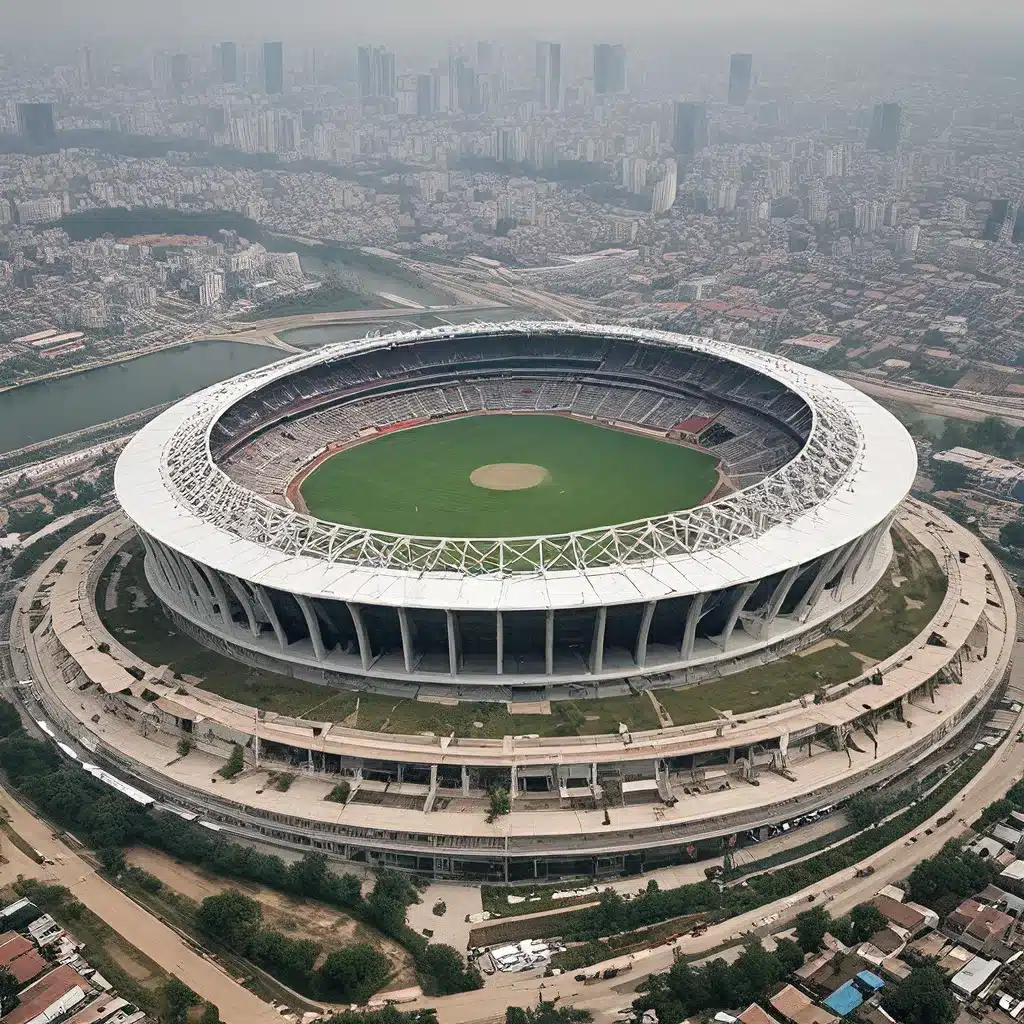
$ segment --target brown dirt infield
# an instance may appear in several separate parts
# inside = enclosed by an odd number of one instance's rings
[[[470,480],[475,486],[490,490],[509,491],[532,488],[550,480],[550,472],[540,465],[520,463],[500,463],[485,465],[477,468],[470,475]]]

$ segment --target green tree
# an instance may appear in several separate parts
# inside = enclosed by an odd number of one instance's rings
[[[1003,547],[1014,548],[1024,548],[1024,519],[1018,519],[1010,521],[1001,527],[999,537],[1000,543]]]
[[[482,978],[475,967],[468,967],[459,951],[449,945],[431,943],[417,960],[417,971],[424,992],[429,995],[444,995],[475,990],[481,988],[483,983]]]
[[[163,989],[163,997],[167,1009],[166,1020],[171,1024],[186,1024],[189,1011],[191,1007],[199,1004],[200,1000],[196,993],[172,974]]]
[[[22,728],[22,723],[20,715],[14,705],[5,700],[0,700],[0,738],[6,737],[19,732]]]
[[[495,786],[489,790],[489,804],[488,821],[494,821],[500,816],[509,814],[511,808],[509,793],[506,788],[499,786]]]
[[[232,778],[240,773],[244,768],[244,754],[243,749],[240,744],[235,743],[226,763],[219,769],[219,773],[223,778],[228,779]]]
[[[967,486],[970,474],[966,467],[960,463],[941,460],[933,460],[927,474],[932,478],[937,490],[944,491],[958,491],[963,489]]]
[[[18,995],[20,984],[10,970],[5,967],[0,967],[0,1014],[5,1015],[18,1006],[20,1001]]]
[[[594,1019],[590,1011],[565,1004],[542,1000],[538,1006],[525,1008],[515,1007],[508,1007],[506,1011],[506,1024],[587,1024]]]
[[[207,1001],[204,1006],[204,1009],[200,1019],[200,1024],[221,1024],[218,1007],[211,1002]]]
[[[358,943],[330,953],[318,971],[321,997],[340,1002],[363,1003],[386,982],[390,974],[390,962],[386,956],[368,943]]]
[[[1005,818],[1016,809],[1014,802],[1010,799],[1004,797],[989,804],[984,808],[979,818],[975,823],[974,828],[981,830]]]
[[[262,909],[259,903],[234,888],[203,899],[196,914],[196,923],[202,933],[226,946],[239,955],[246,956],[260,926],[262,918]]]
[[[824,937],[831,924],[831,918],[827,911],[821,906],[817,906],[798,915],[795,920],[795,928],[796,940],[801,949],[806,953],[817,953],[823,948]]]
[[[882,1005],[885,1010],[903,1024],[953,1024],[958,1015],[957,1006],[947,989],[944,975],[935,965],[930,964],[913,968],[906,978],[883,990]]]
[[[858,944],[867,941],[873,935],[887,926],[888,921],[877,907],[870,903],[863,903],[854,907],[850,914],[853,942]]]
[[[912,900],[929,907],[942,916],[948,914],[964,899],[981,889],[991,882],[997,869],[987,860],[979,857],[971,851],[961,850],[955,841],[951,841],[934,857],[919,862],[910,874],[907,888]]]

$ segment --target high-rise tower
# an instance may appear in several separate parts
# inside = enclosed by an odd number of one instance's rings
[[[728,95],[728,103],[732,106],[744,106],[749,98],[752,68],[752,55],[748,53],[733,53],[730,60]]]

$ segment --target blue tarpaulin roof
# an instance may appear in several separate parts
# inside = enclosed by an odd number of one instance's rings
[[[844,1016],[850,1013],[863,1003],[864,997],[852,980],[843,985],[824,1000],[824,1005],[833,1012],[840,1016]]]

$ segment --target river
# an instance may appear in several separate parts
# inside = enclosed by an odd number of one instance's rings
[[[303,269],[309,276],[324,277],[333,269],[358,278],[361,290],[366,294],[383,294],[396,296],[422,307],[451,304],[453,299],[440,290],[419,282],[410,281],[398,275],[393,276],[357,262],[326,261],[317,256],[303,255],[299,258]]]
[[[203,341],[44,382],[18,387],[0,394],[0,452],[6,452],[175,400],[217,382],[282,358],[280,351],[264,346],[225,341]]]

